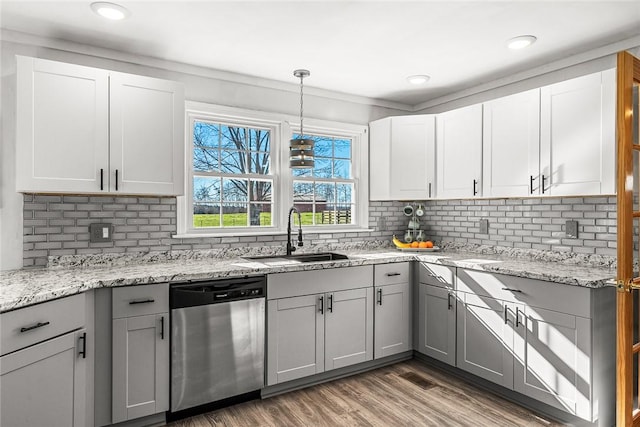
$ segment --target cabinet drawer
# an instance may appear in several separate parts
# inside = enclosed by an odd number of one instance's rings
[[[0,354],[6,354],[27,347],[34,344],[85,326],[85,293],[72,296],[5,313],[0,316],[1,338]]]
[[[373,286],[373,266],[360,266],[340,268],[334,268],[318,270],[271,274],[267,275],[267,300],[340,291],[342,290],[353,289]]]
[[[169,311],[169,283],[161,283],[160,284],[133,286],[114,288],[112,291],[112,317],[117,318],[146,315],[151,314],[164,313]]]
[[[376,265],[374,267],[374,286],[382,286],[391,284],[410,283],[410,262],[404,262],[402,263],[396,263]]]
[[[455,268],[441,265],[422,262],[418,264],[418,270],[419,282],[422,283],[445,288],[454,289]]]
[[[569,314],[586,318],[591,318],[591,290],[587,288],[519,277],[458,268],[457,273],[457,290],[494,298],[510,302],[521,303],[531,307],[537,307]]]

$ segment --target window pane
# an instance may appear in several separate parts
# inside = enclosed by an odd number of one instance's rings
[[[220,194],[221,187],[220,178],[214,177],[199,177],[195,176],[193,183],[193,198],[194,202],[199,202],[220,201]]]
[[[216,149],[208,149],[194,148],[193,159],[193,166],[195,171],[219,171],[219,167],[218,152]]]
[[[268,130],[260,129],[249,129],[249,148],[251,151],[255,151],[270,152],[270,133]]]
[[[270,152],[249,152],[250,161],[249,166],[249,171],[247,171],[251,173],[268,175],[270,172]]]
[[[308,200],[303,200],[305,201],[294,202],[294,206],[297,208],[300,213],[301,217],[302,225],[314,225],[314,207],[312,202]],[[298,219],[295,213],[292,216],[292,226],[298,226]]]
[[[250,226],[272,226],[272,205],[267,203],[253,203],[249,205],[250,219]]]
[[[333,157],[333,143],[332,138],[326,137],[317,137],[313,139],[315,139],[314,154],[317,157]]]
[[[291,169],[292,171],[292,175],[295,177],[309,176],[310,177],[312,173],[312,170],[310,169]]]
[[[332,209],[335,201],[335,185],[332,183],[315,183],[315,201],[318,208],[317,210],[321,210],[328,209]]]
[[[220,227],[220,205],[212,203],[194,203],[193,208],[193,225],[195,228],[212,227]]]
[[[346,159],[351,158],[351,139],[336,139],[334,142],[334,157],[339,158],[344,158]]]
[[[247,157],[247,152],[242,151],[228,150],[221,150],[221,171],[225,173],[243,174],[248,172]]]
[[[224,178],[222,191],[223,197],[223,202],[248,202],[248,180],[244,179],[230,179]],[[245,210],[246,213],[246,207]]]
[[[210,147],[217,148],[219,145],[220,132],[220,128],[218,124],[213,124],[201,122],[194,122],[193,136],[194,142],[194,146],[201,147]]]
[[[250,180],[249,183],[249,201],[268,202],[272,201],[272,180]]]
[[[294,198],[294,202],[307,202],[311,203],[313,200],[313,184],[304,182],[294,182],[293,187]]]
[[[313,170],[313,174],[315,177],[326,178],[332,178],[332,162],[330,159],[326,159],[315,157],[315,165]]]
[[[222,125],[221,128],[221,144],[222,148],[229,149],[244,150],[248,150],[246,134],[246,128],[226,126]]]
[[[333,176],[335,178],[343,178],[347,179],[351,178],[351,162],[348,160],[333,160],[334,167],[334,171]]]
[[[248,227],[248,217],[247,212],[248,208],[248,204],[238,203],[222,203],[222,227]]]
[[[340,184],[340,183],[336,185],[336,202],[338,210],[346,209],[354,202],[353,197],[353,184]]]

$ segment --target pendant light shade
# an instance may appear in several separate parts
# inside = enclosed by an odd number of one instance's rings
[[[300,133],[299,138],[290,139],[290,152],[289,163],[291,168],[302,169],[313,168],[315,163],[314,158],[314,140],[309,138],[304,138],[303,121],[303,78],[310,76],[309,70],[299,69],[294,71],[294,76],[300,78]]]

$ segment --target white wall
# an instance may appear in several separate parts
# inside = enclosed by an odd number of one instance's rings
[[[280,84],[246,76],[232,76],[225,73],[144,57],[136,57],[118,52],[65,42],[39,39],[33,44],[33,38],[25,37],[25,41],[19,41],[3,39],[0,46],[2,54],[1,72],[2,140],[0,163],[0,271],[22,267],[22,245],[23,232],[22,217],[23,203],[21,194],[15,192],[15,146],[16,66],[15,55],[29,56],[178,81],[184,83],[186,99],[196,101],[269,112],[282,113],[296,117],[299,113],[299,85],[292,74],[292,84]],[[385,107],[385,103],[354,96],[307,88],[305,92],[305,117],[326,120],[364,125],[373,120],[392,115],[407,114],[406,110]]]

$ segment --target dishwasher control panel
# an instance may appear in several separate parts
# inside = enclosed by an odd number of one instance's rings
[[[246,277],[216,280],[198,281],[182,283],[172,283],[170,287],[170,305],[172,309],[212,304],[258,298],[264,298],[266,295],[266,276],[259,276],[257,277]]]

